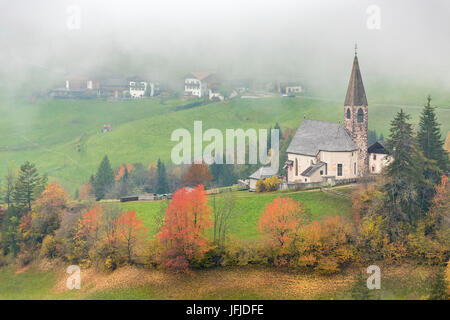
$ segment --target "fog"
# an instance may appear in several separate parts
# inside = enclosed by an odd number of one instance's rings
[[[309,86],[331,86],[337,81],[345,86],[348,79],[356,42],[364,78],[370,81],[377,79],[404,79],[436,82],[450,89],[450,2],[411,0],[396,1],[332,0],[327,1],[285,0],[278,1],[198,0],[159,1],[115,0],[77,1],[51,0],[2,0],[0,4],[0,64],[0,83],[2,88],[19,88],[25,84],[37,89],[59,80],[69,73],[93,74],[107,72],[123,75],[136,75],[156,80],[177,82],[186,72],[206,70],[219,72],[224,78],[300,79]],[[374,8],[379,10],[379,19],[374,16]]]

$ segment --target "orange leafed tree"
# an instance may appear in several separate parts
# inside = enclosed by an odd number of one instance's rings
[[[31,216],[31,234],[37,241],[41,241],[46,235],[53,234],[59,227],[62,214],[67,204],[68,200],[67,192],[57,182],[52,182],[46,186],[45,190],[41,194],[41,196],[34,202],[33,209]]]
[[[214,178],[213,177],[209,170],[208,166],[205,164],[197,164],[193,163],[183,177],[183,183],[185,186],[194,187],[198,185],[205,185],[210,181]]]
[[[201,259],[209,248],[209,243],[205,235],[205,230],[212,226],[210,207],[207,204],[207,199],[203,185],[199,185],[190,191],[185,188],[180,189],[176,191],[167,209],[163,226],[157,237],[161,244],[165,247],[164,258],[166,267],[176,271],[186,271],[190,263],[195,259]]]
[[[144,227],[143,219],[136,217],[136,210],[131,210],[133,211],[122,212],[119,217],[115,220],[116,228],[116,234],[120,242],[125,244],[127,254],[128,262],[132,262],[133,251],[138,243],[140,241],[144,238],[147,233],[148,229]]]
[[[82,185],[82,186],[79,193],[79,200],[95,200],[93,193],[93,187],[91,183],[86,183]]]
[[[448,229],[448,225],[450,220],[450,185],[448,181],[448,176],[442,175],[441,179],[441,183],[435,187],[436,192],[434,197],[432,201],[432,204],[427,214],[428,220],[428,232],[431,234],[435,233],[439,229]]]
[[[120,180],[125,174],[125,168],[129,174],[133,168],[133,164],[129,163],[131,164],[123,165],[121,165],[115,178],[116,181]]]
[[[48,184],[45,189],[41,194],[40,198],[36,200],[34,205],[34,209],[38,211],[44,211],[48,213],[60,212],[66,206],[68,199],[67,193],[64,188],[62,188],[57,182],[53,182]]]
[[[259,220],[258,226],[260,231],[264,236],[270,247],[282,250],[286,250],[292,243],[295,240],[299,226],[307,221],[307,214],[301,204],[288,197],[283,198],[277,197],[265,207],[265,209]]]
[[[79,225],[78,231],[75,237],[78,238],[82,237],[89,238],[96,240],[98,239],[99,224],[100,218],[103,214],[103,208],[99,205],[95,205],[90,209],[85,212],[80,220]]]

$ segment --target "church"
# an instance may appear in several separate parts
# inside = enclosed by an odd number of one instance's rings
[[[368,142],[368,104],[364,88],[356,51],[344,105],[344,127],[339,123],[317,120],[303,119],[286,151],[287,155],[287,160],[284,167],[287,171],[287,183],[310,183],[327,181],[328,177],[336,180],[355,179],[369,173],[375,173],[374,170],[369,170],[369,160],[371,156],[377,157],[369,153]],[[379,164],[376,170],[378,174],[382,169]],[[381,165],[387,165],[389,161],[384,161]]]

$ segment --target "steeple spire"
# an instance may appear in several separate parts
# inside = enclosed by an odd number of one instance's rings
[[[368,105],[360,70],[357,55],[357,46],[355,43],[355,55],[353,63],[353,66],[350,78],[347,92],[344,105],[347,106],[366,106]]]

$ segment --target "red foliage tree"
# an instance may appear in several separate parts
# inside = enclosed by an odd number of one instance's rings
[[[212,226],[210,207],[207,204],[207,199],[203,185],[200,185],[189,191],[185,187],[176,191],[167,209],[162,229],[157,235],[158,240],[165,248],[164,257],[166,267],[176,271],[186,271],[188,265],[195,259],[201,259],[209,248],[208,241],[205,236],[205,230]]]
[[[116,234],[120,242],[125,244],[127,255],[128,262],[131,263],[134,250],[139,241],[143,239],[147,233],[148,229],[144,227],[143,221],[144,220],[136,217],[136,210],[131,210],[133,211],[122,212],[119,217],[115,220],[116,230]]]
[[[301,223],[306,221],[306,213],[301,204],[288,197],[283,198],[277,197],[265,207],[265,209],[259,220],[258,225],[260,231],[270,247],[278,249],[281,251],[286,251],[295,239],[297,234],[297,231]],[[287,252],[279,252],[283,254]]]
[[[194,187],[198,185],[205,185],[210,181],[214,178],[213,177],[209,170],[208,166],[205,164],[197,164],[193,163],[183,177],[183,185],[191,187]]]

